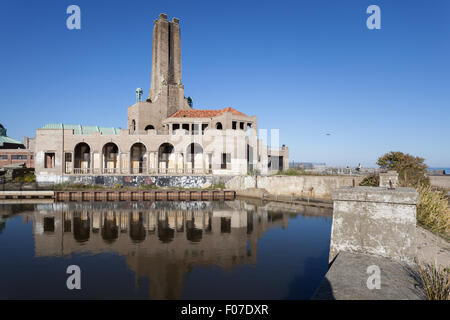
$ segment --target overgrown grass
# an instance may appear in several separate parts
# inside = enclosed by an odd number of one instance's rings
[[[209,187],[207,188],[210,189],[219,189],[221,190],[226,189],[225,183],[223,182],[219,182],[215,184],[213,184]]]
[[[84,184],[79,183],[75,184],[63,183],[59,183],[61,184],[55,184],[54,186],[54,190],[91,190],[104,189],[104,187],[99,185],[93,184],[86,185]]]
[[[155,184],[145,184],[141,186],[142,189],[149,190],[155,190],[160,188]]]
[[[427,264],[425,265],[419,266],[419,272],[428,300],[450,300],[450,269],[438,267],[434,264],[431,265]]]
[[[419,203],[417,207],[417,219],[420,224],[434,232],[438,233],[446,239],[450,239],[450,209],[448,206],[448,200],[446,194],[440,191],[435,191],[429,186],[423,185],[418,188],[419,194]]]
[[[256,169],[257,170],[250,170],[246,173],[250,176],[254,176],[261,175],[261,174],[260,170]]]
[[[359,184],[359,186],[365,186],[378,187],[379,185],[379,175],[377,174],[372,173],[364,178]]]

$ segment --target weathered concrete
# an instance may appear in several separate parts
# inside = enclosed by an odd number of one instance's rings
[[[380,179],[379,183],[379,187],[385,187],[389,188],[391,185],[392,183],[392,187],[395,188],[398,186],[398,175],[397,171],[390,171],[383,173],[383,172],[379,174]]]
[[[252,188],[257,188],[264,189],[269,193],[274,195],[289,196],[294,196],[306,198],[331,199],[331,194],[334,189],[345,186],[352,186],[354,181],[356,186],[362,181],[363,177],[359,176],[288,176],[279,175],[275,176],[237,176],[226,182],[226,187],[237,191]]]
[[[330,262],[340,252],[357,252],[381,256],[413,264],[416,253],[415,233],[416,229],[416,204],[418,200],[418,194],[416,190],[409,188],[399,188],[391,190],[379,187],[346,187],[335,190],[333,194],[333,221],[330,248]]]
[[[378,257],[357,253],[341,252],[332,264],[320,286],[313,297],[316,300],[401,300],[405,299],[410,300],[422,300],[426,298],[421,287],[416,268],[404,263],[400,263],[386,258]],[[369,289],[367,283],[374,283],[368,278],[374,274],[373,270],[368,267],[375,266],[379,268],[380,272],[380,288]]]
[[[437,187],[441,188],[450,189],[450,175],[443,175],[441,176],[430,176],[429,175],[430,183],[433,187]]]
[[[0,191],[0,199],[8,197],[53,197],[54,193],[53,191],[38,191],[35,190],[31,191]]]

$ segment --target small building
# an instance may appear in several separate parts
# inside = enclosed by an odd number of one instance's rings
[[[192,99],[185,97],[181,74],[181,48],[179,19],[175,18],[169,21],[166,14],[161,14],[154,24],[153,32],[151,86],[148,98],[141,102],[142,89],[136,89],[136,103],[128,108],[127,129],[65,124],[48,124],[36,131],[36,176],[38,182],[63,182],[66,175],[169,175],[192,174],[241,175],[257,170],[262,174],[269,173],[269,162],[272,164],[270,170],[287,169],[289,161],[289,149],[285,146],[277,150],[270,149],[257,133],[257,117],[249,115],[230,107],[205,110],[192,108]]]
[[[17,164],[25,164],[26,167],[30,168],[34,167],[34,152],[33,148],[27,148],[32,145],[33,140],[26,137],[24,139],[24,143],[17,140],[11,138],[7,136],[7,131],[5,127],[0,124],[0,168],[6,165]]]

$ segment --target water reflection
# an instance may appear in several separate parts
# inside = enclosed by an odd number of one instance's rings
[[[35,257],[64,257],[79,253],[96,254],[113,251],[121,256],[125,256],[128,268],[134,271],[138,279],[146,277],[149,281],[150,299],[172,299],[181,298],[184,279],[194,266],[217,266],[224,269],[229,269],[241,265],[257,264],[258,250],[258,241],[270,228],[287,228],[293,216],[292,211],[269,204],[254,204],[238,200],[229,202],[156,202],[60,203],[38,204],[23,209],[22,217],[33,224]],[[315,208],[304,209],[304,215],[318,216],[330,214],[330,210]],[[0,210],[9,208],[0,205]]]

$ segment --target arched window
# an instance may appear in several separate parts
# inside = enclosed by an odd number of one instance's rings
[[[89,173],[90,163],[90,147],[87,143],[81,142],[76,145],[74,151],[74,162],[75,160],[74,167],[75,169],[79,169],[77,173]]]
[[[172,153],[174,153],[174,147],[172,144],[168,143],[164,143],[159,147],[158,152],[158,167],[161,171],[161,168],[164,173],[166,169],[169,168],[169,158]]]
[[[216,125],[216,129],[218,130],[222,130],[222,123],[221,122],[217,122]]]
[[[134,119],[133,119],[131,123],[131,129],[133,133],[136,131],[136,123]]]
[[[149,130],[153,130],[156,128],[152,125],[148,125],[145,127],[145,131]]]
[[[144,172],[146,167],[144,158],[146,151],[146,146],[141,143],[134,143],[130,150],[131,169],[132,173],[142,173]]]
[[[186,152],[187,156],[187,162],[191,162],[192,166],[191,168],[193,169],[198,168],[202,168],[203,166],[203,159],[202,157],[203,153],[203,149],[201,145],[197,143],[191,143],[187,148]]]
[[[103,146],[102,152],[104,161],[103,164],[104,173],[116,173],[116,169],[119,167],[118,162],[118,147],[115,143],[111,142],[109,142]]]

